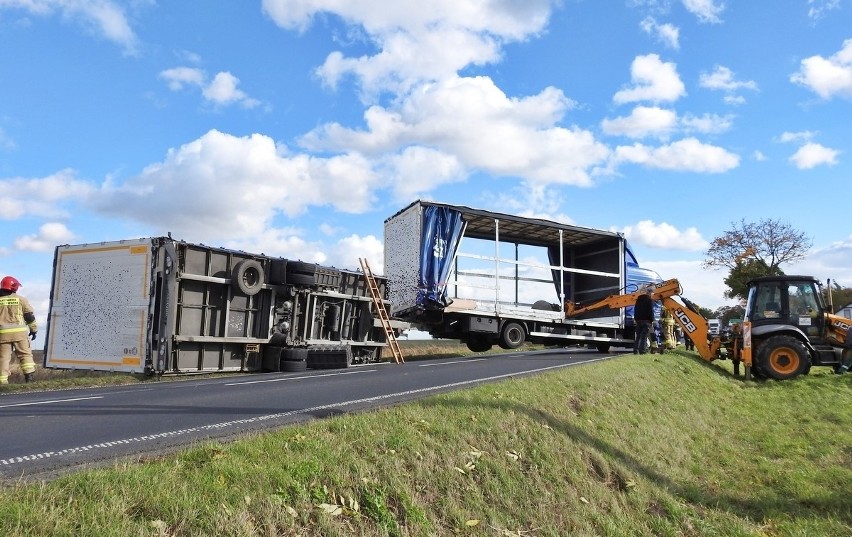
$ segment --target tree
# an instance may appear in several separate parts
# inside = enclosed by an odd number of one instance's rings
[[[852,302],[852,288],[846,287],[842,287],[835,281],[831,281],[831,290],[833,306],[835,311],[846,306]]]
[[[744,219],[737,223],[732,223],[733,228],[712,241],[705,255],[703,267],[727,267],[730,272],[725,281],[729,288],[724,294],[730,298],[747,298],[747,280],[759,276],[784,274],[779,265],[802,259],[812,244],[811,240],[807,235],[776,219],[765,219],[755,223],[747,223]]]

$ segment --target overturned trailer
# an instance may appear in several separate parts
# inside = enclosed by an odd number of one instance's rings
[[[240,371],[297,371],[307,368],[329,368],[378,361],[387,342],[386,330],[377,315],[368,284],[361,273],[318,265],[158,237],[92,244],[64,245],[56,247],[44,359],[46,368],[96,370],[150,374]],[[377,276],[376,283],[384,301],[386,279]]]
[[[633,339],[633,327],[623,308],[602,310],[575,318],[566,318],[563,305],[566,300],[583,303],[634,289],[648,279],[659,280],[655,272],[639,269],[624,237],[618,233],[434,202],[417,201],[385,220],[385,269],[392,315],[430,333],[433,337],[459,339],[477,353],[497,344],[508,349],[517,348],[525,341],[559,344],[590,344],[605,353],[612,346],[631,346]]]

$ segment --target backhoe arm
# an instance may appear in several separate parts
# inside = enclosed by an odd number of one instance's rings
[[[640,289],[634,292],[625,294],[610,295],[604,298],[594,302],[580,306],[570,301],[565,301],[565,312],[566,316],[573,316],[590,311],[606,308],[616,309],[634,305],[638,297],[646,291],[644,289]],[[678,279],[671,279],[655,285],[651,295],[654,301],[680,294],[681,288]]]
[[[702,359],[709,362],[715,359],[722,343],[718,336],[714,336],[712,341],[708,341],[709,330],[707,321],[692,303],[685,299],[686,306],[669,296],[662,299],[663,304],[672,315],[683,331],[685,336],[690,338],[695,345],[696,350]]]

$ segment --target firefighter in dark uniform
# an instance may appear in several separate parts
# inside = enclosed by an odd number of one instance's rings
[[[32,382],[35,367],[29,339],[35,339],[37,332],[37,326],[33,308],[25,297],[16,294],[21,285],[15,277],[7,276],[0,280],[0,384],[8,384],[10,372],[10,366],[13,347],[18,359],[26,382]]]

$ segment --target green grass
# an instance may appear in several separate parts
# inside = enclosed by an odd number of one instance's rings
[[[739,536],[852,536],[852,375],[837,376],[815,369],[809,376],[786,382],[747,382],[730,376],[728,364],[705,364],[688,352],[626,357],[437,396],[387,409],[335,417],[223,444],[205,443],[174,455],[116,463],[115,467],[70,474],[47,483],[14,483],[0,490],[0,523],[5,535],[316,536],[354,535],[425,536],[443,535],[524,536],[604,535]]]

